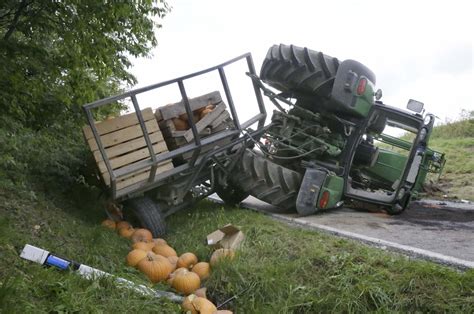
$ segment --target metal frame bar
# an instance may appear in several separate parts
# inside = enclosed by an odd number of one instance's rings
[[[223,150],[219,149],[199,157],[203,146],[215,143],[225,138],[238,136],[242,131],[257,122],[260,129],[264,125],[267,114],[259,86],[252,81],[260,113],[241,124],[239,120],[225,74],[224,67],[246,58],[249,73],[255,75],[255,70],[251,54],[246,53],[216,66],[180,77],[127,92],[122,94],[109,97],[83,105],[83,109],[86,113],[88,123],[92,130],[93,135],[106,166],[110,177],[112,198],[118,200],[151,189],[159,185],[158,183],[183,171],[194,167],[199,164],[198,170],[189,181],[192,185],[192,179],[198,177],[206,162],[214,155]],[[136,96],[140,94],[166,86],[171,84],[178,84],[190,125],[194,138],[193,142],[170,152],[155,154]],[[148,148],[151,158],[124,167],[114,171],[111,165],[93,119],[92,110],[130,97],[132,102]],[[201,140],[195,124],[192,120],[192,112],[186,92],[184,81],[191,78],[211,72],[218,71],[236,129],[224,131],[207,137]],[[135,185],[125,188],[117,195],[116,184],[117,180],[134,172],[142,170],[148,167],[151,167],[148,183],[139,187]],[[186,164],[163,173],[155,174],[159,163],[181,156],[190,151],[194,151],[191,160]]]

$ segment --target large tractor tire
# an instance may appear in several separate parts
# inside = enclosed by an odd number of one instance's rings
[[[302,180],[301,174],[277,164],[259,155],[254,151],[247,149],[244,153],[238,168],[239,173],[236,179],[242,190],[257,198],[280,208],[286,211],[296,209],[296,200]]]
[[[272,46],[269,50],[261,68],[260,78],[269,85],[283,92],[298,93],[302,94],[326,96],[331,91],[334,80],[339,64],[339,60],[316,51],[291,45],[285,45],[281,44]]]
[[[131,215],[131,219],[136,218],[142,227],[150,230],[154,237],[163,237],[166,233],[166,228],[165,219],[159,204],[155,202],[148,197],[137,197],[128,200],[124,202],[124,207],[128,212],[123,213],[126,214]]]

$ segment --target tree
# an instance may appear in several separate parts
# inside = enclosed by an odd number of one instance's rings
[[[131,65],[129,56],[140,57],[149,56],[150,51],[157,43],[154,30],[161,26],[159,21],[170,10],[164,0],[120,1],[78,0],[3,0],[0,5],[0,109],[2,114],[20,121],[24,126],[36,129],[47,127],[63,119],[72,119],[76,121],[83,121],[82,104],[116,93],[121,89],[135,83],[136,79],[127,71]]]

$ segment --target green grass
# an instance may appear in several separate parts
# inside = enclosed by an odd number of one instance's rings
[[[404,256],[375,249],[356,242],[288,226],[261,214],[242,209],[224,207],[204,201],[194,208],[178,213],[168,219],[169,233],[166,239],[180,253],[188,251],[196,252],[200,260],[208,260],[212,251],[204,244],[205,235],[228,222],[241,227],[246,238],[234,261],[214,268],[211,278],[205,283],[212,301],[219,303],[237,294],[243,293],[226,306],[238,313],[346,312],[387,311],[473,312],[474,308],[474,271],[460,272],[428,262],[410,260]],[[93,282],[80,278],[77,274],[46,268],[21,259],[18,255],[25,243],[29,243],[136,282],[150,285],[144,276],[134,269],[126,266],[124,260],[131,243],[99,225],[104,216],[101,203],[97,201],[97,191],[83,188],[77,188],[66,195],[49,195],[38,191],[34,197],[21,196],[0,189],[0,302],[3,312],[157,312],[162,313],[179,311],[179,307],[172,303],[139,295],[129,290],[116,288],[108,279]],[[157,285],[160,289],[168,288],[164,285]]]
[[[461,272],[425,261],[411,260],[403,256],[369,247],[359,243],[285,225],[260,214],[243,209],[227,208],[208,202],[202,202],[195,208],[178,213],[168,219],[169,233],[167,239],[179,253],[194,251],[201,260],[208,260],[212,252],[204,243],[205,235],[228,222],[241,227],[247,238],[234,261],[214,268],[211,278],[205,284],[213,301],[219,303],[237,294],[237,298],[226,306],[238,313],[288,313],[393,311],[400,312],[474,312],[474,270]],[[49,269],[21,259],[19,255],[24,245],[28,243],[141,284],[152,286],[138,271],[125,265],[125,258],[131,243],[99,225],[105,217],[98,190],[88,185],[90,177],[86,175],[86,149],[79,134],[57,136],[55,129],[40,132],[24,129],[14,124],[0,129],[0,238],[0,312],[10,313],[65,312],[139,312],[174,313],[179,311],[179,306],[168,301],[142,296],[130,290],[116,287],[110,280],[88,281],[74,273]],[[474,142],[467,121],[461,127],[455,126],[446,127],[439,135],[434,134],[431,146],[447,153],[448,160],[443,180],[449,184],[450,194],[463,198],[472,197],[473,167],[472,157]],[[170,289],[162,284],[154,287],[162,289]]]
[[[429,145],[433,149],[445,153],[447,162],[443,173],[439,182],[442,192],[435,194],[434,196],[440,197],[446,194],[448,198],[474,200],[474,118],[470,118],[455,122],[451,122],[434,128],[432,136]],[[435,176],[429,177],[434,180]]]

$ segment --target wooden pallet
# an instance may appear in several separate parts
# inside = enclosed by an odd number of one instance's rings
[[[116,118],[100,122],[95,125],[99,134],[108,159],[113,170],[128,166],[145,159],[150,159],[150,154],[142,130],[135,113],[131,113]],[[155,154],[163,153],[168,151],[166,143],[151,108],[147,108],[141,111]],[[110,186],[110,177],[104,161],[94,137],[90,126],[83,126],[83,132],[86,140],[93,154],[103,181],[108,186]],[[130,174],[116,182],[116,187],[117,191],[134,184],[141,182],[146,183],[150,173],[150,167],[138,171]],[[158,165],[156,174],[172,169],[173,166],[171,161],[167,161]]]
[[[233,127],[233,123],[225,104],[222,100],[219,92],[215,91],[189,100],[190,107],[194,111],[209,105],[215,105],[214,109],[195,124],[196,128],[200,135],[201,139],[229,128]],[[185,112],[183,101],[177,103],[171,104],[158,108],[155,113],[158,123],[168,147],[170,151],[181,147],[194,141],[194,137],[191,129],[183,131],[177,130],[172,120]],[[217,146],[221,146],[230,142],[230,139],[223,139],[217,143],[206,145],[201,148],[201,155]],[[189,160],[192,156],[193,152],[184,153],[182,158],[176,158],[175,163],[180,164]]]

